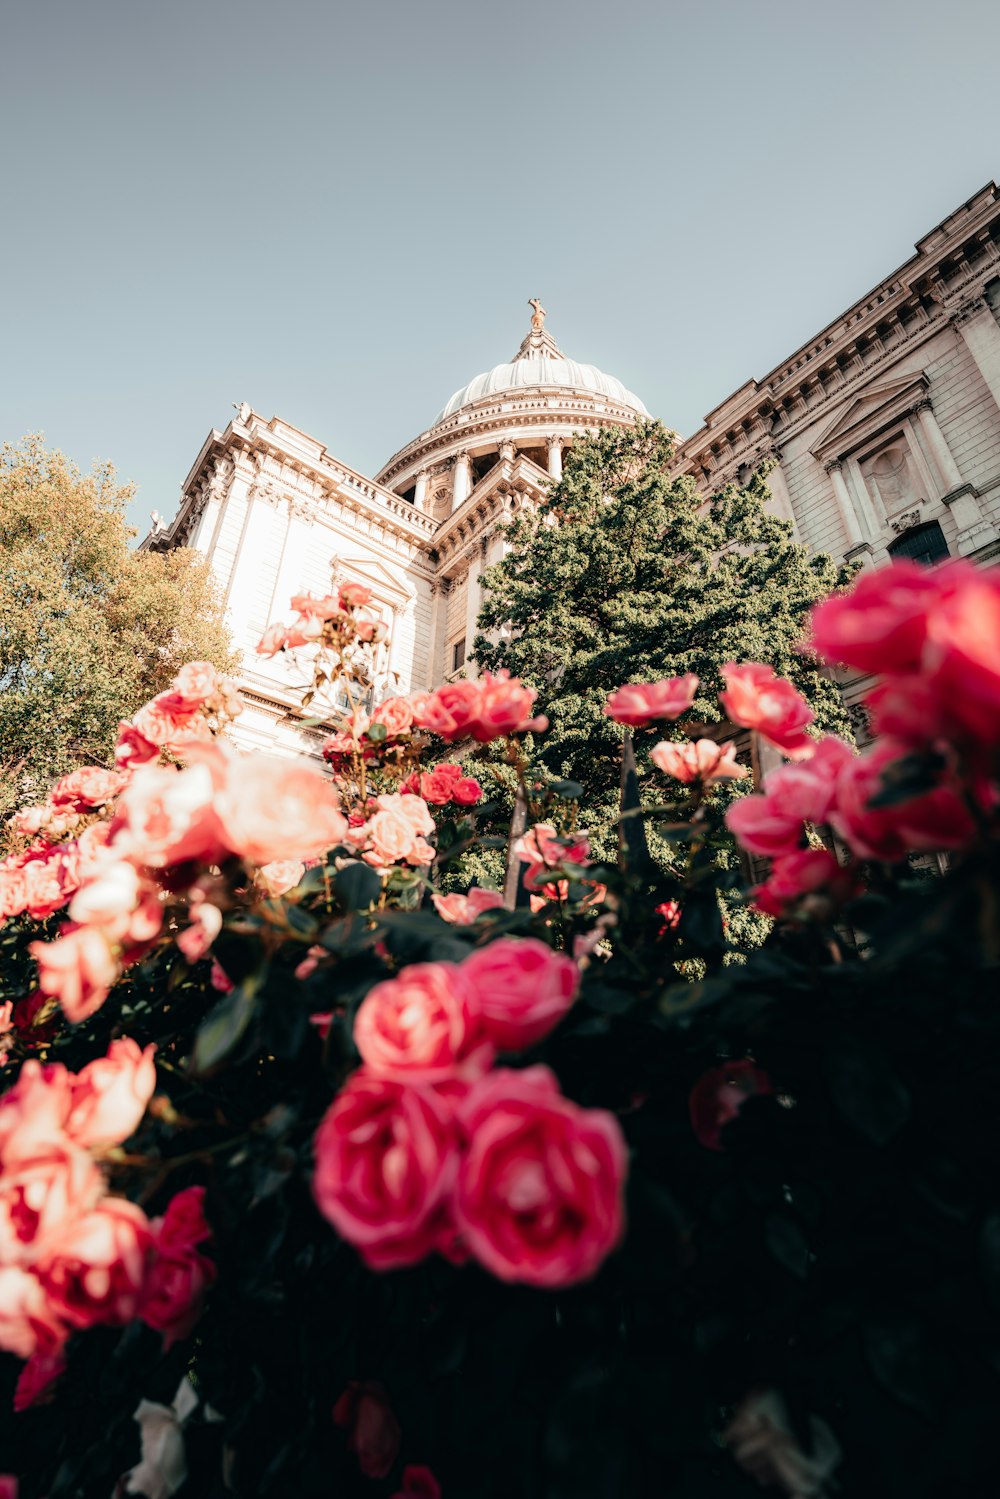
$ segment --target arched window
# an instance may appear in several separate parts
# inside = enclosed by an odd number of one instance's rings
[[[905,559],[927,564],[931,564],[949,555],[947,544],[940,525],[935,521],[908,530],[887,549],[893,560]]]

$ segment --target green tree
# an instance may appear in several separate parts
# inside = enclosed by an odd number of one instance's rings
[[[118,484],[113,466],[104,463],[85,476],[59,452],[47,450],[39,434],[0,448],[0,812],[42,793],[48,780],[82,763],[109,763],[119,720],[167,685],[183,662],[203,658],[228,671],[237,664],[206,561],[191,551],[155,553],[130,549],[125,513],[134,488]]]
[[[618,774],[622,730],[603,715],[607,695],[621,684],[695,672],[701,683],[689,720],[720,721],[721,665],[731,660],[764,662],[791,679],[811,703],[821,727],[849,733],[838,689],[818,662],[797,650],[807,610],[846,577],[827,555],[812,555],[793,539],[790,525],[764,510],[769,494],[764,473],[756,473],[746,486],[730,484],[706,501],[690,478],[671,474],[672,436],[659,422],[605,430],[573,445],[561,480],[533,512],[523,511],[506,530],[511,551],[483,575],[485,597],[475,647],[476,661],[491,670],[506,668],[536,687],[552,725],[538,747],[541,761],[553,775],[581,781],[591,803],[609,807]]]

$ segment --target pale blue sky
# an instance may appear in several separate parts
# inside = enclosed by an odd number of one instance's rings
[[[911,254],[913,241],[1000,171],[999,0],[701,0],[495,0],[282,0],[9,0],[0,10],[0,154],[5,186],[0,252],[0,438],[38,429],[83,465],[106,456],[140,486],[134,520],[174,511],[179,485],[211,426],[224,427],[239,399],[309,430],[345,461],[369,474],[429,422],[457,386],[513,353],[528,325],[527,297],[540,295],[564,352],[609,370],[684,434],[743,380],[766,371]]]

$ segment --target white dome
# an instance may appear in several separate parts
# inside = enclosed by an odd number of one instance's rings
[[[455,393],[435,419],[435,425],[462,408],[489,396],[503,392],[536,388],[581,390],[632,409],[639,415],[648,417],[649,413],[640,399],[624,387],[621,382],[593,366],[561,357],[522,357],[512,362],[499,364],[489,371],[479,375]]]

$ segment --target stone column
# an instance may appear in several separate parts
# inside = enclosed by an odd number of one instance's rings
[[[954,326],[968,349],[996,403],[1000,407],[1000,327],[990,308],[982,298],[978,298],[957,313],[953,319]]]
[[[481,602],[481,591],[479,580],[483,563],[483,550],[477,549],[470,562],[466,580],[465,650],[466,654],[465,673],[471,679],[478,677],[478,670],[474,664],[469,661],[477,631],[477,623]]]
[[[776,449],[761,454],[754,461],[755,467],[770,459],[774,465],[766,476],[765,481],[771,490],[778,517],[790,521],[794,538],[799,541],[799,532],[787,483],[781,465],[781,458]]]
[[[929,400],[923,400],[914,408],[917,421],[945,487],[946,492],[950,492],[961,487],[963,482],[960,472],[939,425],[935,417]]]
[[[864,541],[854,503],[844,478],[840,459],[826,464],[826,470],[830,478],[842,524],[850,548]]]
[[[452,513],[458,510],[467,498],[471,490],[472,463],[470,454],[466,452],[460,452],[455,459],[452,507]]]
[[[549,436],[546,440],[548,455],[548,474],[556,483],[560,480],[562,473],[562,439],[557,436]]]
[[[428,479],[427,470],[422,470],[416,475],[414,498],[414,504],[417,509],[422,511],[425,510]]]

